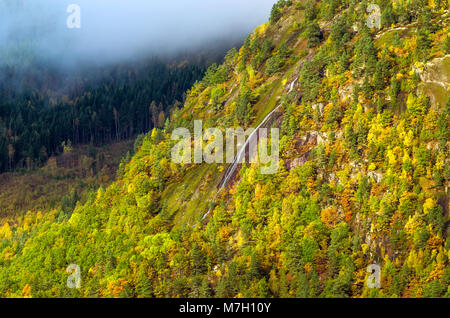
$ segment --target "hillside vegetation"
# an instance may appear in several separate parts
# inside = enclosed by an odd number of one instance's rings
[[[435,0],[375,1],[381,8],[381,29],[366,27],[368,1],[350,0],[282,1],[274,6],[269,22],[259,27],[249,36],[240,50],[230,50],[222,65],[211,65],[204,78],[189,90],[183,107],[173,111],[163,128],[153,130],[137,141],[138,149],[128,162],[122,164],[115,182],[90,193],[86,203],[77,205],[73,213],[62,217],[54,212],[30,214],[16,220],[3,220],[0,229],[0,295],[7,297],[385,297],[450,297],[449,178],[449,79],[448,75],[450,47],[448,2]],[[243,165],[233,182],[215,196],[226,165],[179,165],[171,162],[171,132],[178,127],[192,128],[194,120],[202,119],[204,127],[254,127],[279,104],[272,125],[280,128],[280,168],[275,175],[262,175],[257,164]],[[66,285],[68,264],[78,264],[81,269],[81,289],[69,289]],[[370,263],[381,266],[381,288],[369,289],[366,283]]]
[[[121,161],[125,162],[132,152],[133,141],[129,140],[121,142],[117,142],[107,146],[97,147],[90,145],[77,146],[65,145],[65,152],[58,156],[51,157],[43,167],[30,170],[23,170],[12,173],[4,173],[0,175],[0,218],[11,217],[13,220],[27,212],[43,212],[53,209],[61,208],[61,213],[67,214],[72,212],[78,202],[84,202],[89,192],[97,189],[102,185],[108,185],[115,180],[117,169]]]

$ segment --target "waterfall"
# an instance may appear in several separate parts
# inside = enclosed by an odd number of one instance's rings
[[[267,123],[267,122],[272,116],[281,106],[281,103],[267,115],[261,122],[257,127],[249,136],[244,144],[239,150],[236,155],[231,165],[227,169],[224,177],[219,185],[219,188],[215,195],[213,200],[215,200],[220,191],[228,185],[228,183],[234,174],[236,170],[238,165],[242,160],[245,155],[245,151],[250,142],[254,142],[254,138],[257,138],[258,131],[261,127]],[[297,79],[295,79],[289,86],[288,94],[292,92]],[[202,218],[203,221],[208,215],[211,211],[210,208],[207,213],[206,212]]]
[[[242,160],[245,155],[245,151],[247,147],[257,136],[258,131],[272,116],[281,106],[280,104],[266,116],[257,127],[249,136],[244,144],[239,150],[234,158],[233,162],[227,169],[224,177],[219,186],[219,188],[215,195],[213,200],[215,200],[220,191],[228,185],[228,183],[234,174],[236,170],[238,165]],[[211,208],[202,216],[202,221],[208,216],[211,211]]]
[[[224,178],[219,187],[219,191],[225,187],[226,187],[229,181],[232,177],[237,168],[238,165],[242,160],[245,155],[245,151],[247,147],[251,142],[256,142],[254,140],[257,136],[259,130],[271,117],[281,106],[280,104],[266,116],[261,122],[255,130],[251,133],[242,147],[240,148],[231,165],[227,170]]]
[[[257,135],[258,130],[262,127],[281,106],[279,105],[267,115],[258,126],[250,135],[244,144],[240,149],[234,159],[232,164],[227,170],[224,178],[219,187],[219,189],[215,196],[219,193],[222,188],[226,187],[230,179],[233,175],[236,169],[238,164],[240,163],[242,159],[245,154],[245,150],[248,145],[252,142]],[[288,94],[292,92],[297,79],[295,79],[289,86]]]

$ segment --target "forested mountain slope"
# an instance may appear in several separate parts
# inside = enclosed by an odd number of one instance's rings
[[[0,295],[7,297],[200,297],[450,297],[450,254],[448,190],[450,174],[448,158],[449,134],[449,57],[450,52],[448,3],[444,1],[375,1],[381,8],[381,29],[366,27],[368,1],[340,0],[313,1],[279,1],[272,11],[270,22],[257,28],[239,51],[229,51],[222,65],[210,67],[204,78],[189,90],[184,107],[174,111],[163,129],[154,129],[139,141],[140,147],[128,163],[121,165],[117,182],[93,192],[84,205],[78,205],[72,214],[56,219],[56,211],[3,221],[0,231]],[[217,164],[181,165],[171,162],[172,130],[178,127],[192,128],[194,120],[202,119],[205,127],[255,127],[280,104],[271,124],[280,128],[280,167],[275,175],[262,175],[257,164],[243,165],[231,183],[215,197],[226,166]],[[65,271],[70,263],[81,267],[81,289],[70,289],[65,285],[68,275]],[[377,263],[381,268],[381,288],[368,289],[366,267]]]
[[[117,169],[121,161],[126,162],[133,152],[133,146],[134,140],[128,140],[97,147],[90,145],[81,145],[77,146],[65,145],[64,152],[60,155],[51,157],[43,167],[27,171],[10,172],[0,174],[0,218],[8,217],[14,219],[27,213],[57,209],[61,215],[71,213],[77,204],[84,202],[90,191],[98,189],[101,185],[108,185],[116,179]]]

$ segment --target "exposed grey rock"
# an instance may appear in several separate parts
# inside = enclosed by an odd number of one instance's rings
[[[383,178],[383,174],[381,173],[379,173],[372,171],[368,173],[368,177],[371,178],[377,183],[381,182],[382,178]]]
[[[324,105],[323,103],[320,103],[316,104],[312,104],[312,108],[320,113],[321,117],[323,115],[323,111],[325,106]]]

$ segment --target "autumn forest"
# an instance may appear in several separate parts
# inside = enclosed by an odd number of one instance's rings
[[[0,68],[0,284],[0,297],[240,298],[450,298],[449,136],[450,96],[450,14],[447,0],[304,0],[278,0],[274,5],[267,22],[257,27],[239,45],[224,52],[175,57],[168,59],[150,58],[138,64],[119,65],[99,70],[101,78],[78,75],[69,78],[44,66],[27,76],[12,65]],[[275,174],[261,174],[261,163],[239,163],[230,178],[224,179],[231,166],[225,163],[175,163],[172,159],[173,131],[181,126],[193,132],[195,120],[202,120],[204,128],[264,127],[279,129],[279,166]],[[76,288],[68,288],[68,265],[75,264],[81,280]],[[368,283],[374,265],[379,271],[375,286]],[[379,20],[369,20],[379,10]],[[366,9],[375,3],[377,10]]]

